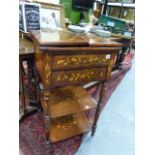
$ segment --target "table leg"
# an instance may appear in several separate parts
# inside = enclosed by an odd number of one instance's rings
[[[101,105],[103,97],[105,93],[106,88],[107,89],[105,81],[104,83],[103,81],[100,92],[99,99],[96,110],[94,122],[92,129],[91,137],[92,135],[93,137],[96,131],[97,123],[100,113],[101,109]]]

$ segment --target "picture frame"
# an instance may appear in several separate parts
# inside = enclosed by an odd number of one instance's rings
[[[28,33],[32,30],[40,30],[40,4],[27,2],[20,2],[19,5],[19,31],[24,33]]]
[[[50,29],[54,27],[66,28],[65,27],[65,21],[64,10],[64,6],[62,5],[54,4],[46,2],[47,3],[38,0],[34,0],[33,3],[37,3],[40,4],[41,8],[40,6],[40,29],[44,30],[46,29]]]
[[[23,5],[20,1],[19,6],[19,30],[23,32],[25,32],[25,26],[24,23],[25,25],[24,21],[23,10]]]
[[[40,4],[32,3],[28,3],[24,2],[23,5],[24,3],[24,11],[26,26],[26,32],[30,32],[32,30],[39,30],[40,28]]]

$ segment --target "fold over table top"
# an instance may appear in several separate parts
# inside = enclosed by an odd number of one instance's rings
[[[74,32],[64,29],[62,30],[37,30],[31,31],[31,36],[33,40],[37,45],[37,46],[44,47],[71,47],[76,46],[76,47],[80,46],[89,47],[120,47],[123,45],[120,43],[116,42],[109,39],[104,38],[96,36],[95,34],[87,33],[80,33]]]

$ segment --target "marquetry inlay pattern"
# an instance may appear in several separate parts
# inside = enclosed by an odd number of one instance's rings
[[[71,127],[77,124],[76,115],[67,115],[69,116],[60,117],[53,120],[53,124],[54,124],[56,128],[64,130],[68,130],[68,128],[73,128]]]
[[[53,94],[54,98],[55,98],[55,102],[59,103],[60,104],[66,103],[67,101],[71,103],[75,103],[70,101],[75,101],[77,99],[76,94],[72,93],[74,92],[70,90],[59,90]]]
[[[90,54],[88,55],[78,55],[63,57],[64,56],[59,56],[55,57],[55,62],[53,66],[53,68],[62,68],[73,67],[75,66],[77,67],[84,66],[82,67],[87,66],[100,66],[105,64],[108,60],[107,61],[106,56],[105,54],[95,55]]]
[[[50,58],[48,53],[46,56],[45,70],[45,78],[44,76],[45,80],[45,85],[48,86],[51,78],[50,75],[51,77],[51,71]]]
[[[53,73],[54,77],[53,75],[54,79],[53,78],[54,82],[54,83],[60,85],[58,84],[65,83],[78,83],[83,81],[87,82],[86,81],[90,82],[88,81],[97,80],[104,80],[105,78],[105,69],[103,68],[99,68],[101,69],[89,69],[81,70],[71,71],[61,72],[57,72]]]

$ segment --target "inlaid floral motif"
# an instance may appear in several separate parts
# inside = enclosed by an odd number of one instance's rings
[[[50,59],[49,54],[47,54],[46,57],[45,71],[45,85],[48,86],[49,84],[50,79],[51,77],[50,78],[51,72]]]
[[[73,82],[73,83],[84,81],[99,80],[103,79],[104,81],[105,75],[105,70],[103,69],[99,69],[95,70],[93,69],[89,69],[87,70],[72,72],[68,72],[60,74],[62,73],[58,72],[60,73],[56,75],[56,83],[69,82]]]
[[[61,57],[57,57],[55,58],[55,62],[53,67],[55,68],[66,67],[73,67],[73,65],[80,66],[90,66],[103,65],[107,62],[106,55],[83,55],[78,56],[73,56]]]

